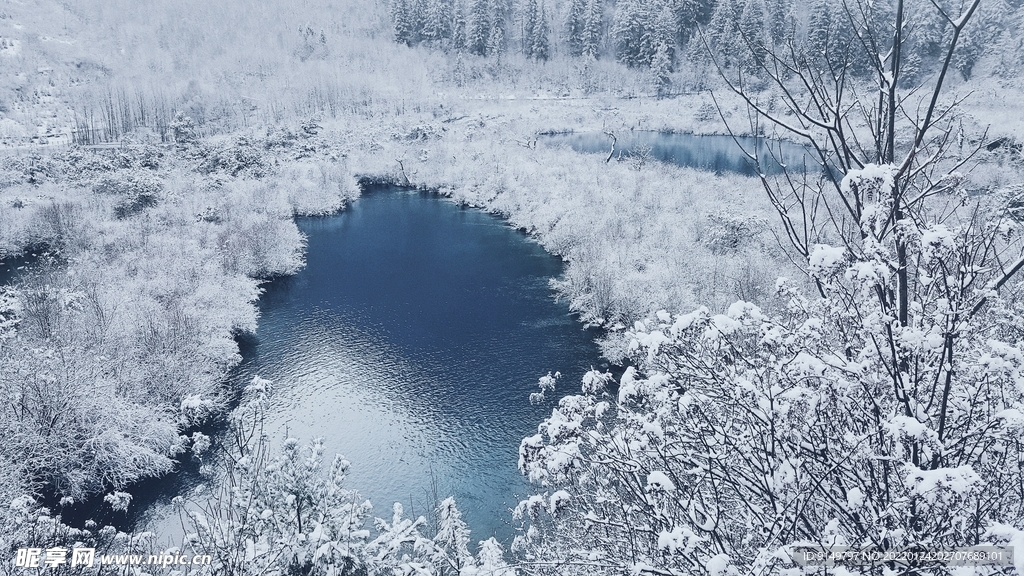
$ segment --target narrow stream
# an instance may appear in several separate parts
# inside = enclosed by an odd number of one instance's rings
[[[818,165],[805,147],[793,143],[765,138],[743,137],[734,138],[726,135],[702,135],[649,131],[630,131],[616,134],[615,151],[612,157],[628,160],[645,151],[654,159],[682,166],[713,171],[720,173],[735,173],[750,176],[758,175],[758,166],[741,152],[737,142],[749,153],[756,155],[760,164],[760,172],[771,175],[781,173],[784,165],[796,170],[819,170]],[[612,146],[612,137],[600,132],[553,134],[542,135],[539,140],[549,146],[567,146],[579,152],[608,154]]]

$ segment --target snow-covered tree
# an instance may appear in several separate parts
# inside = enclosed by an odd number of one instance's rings
[[[493,20],[490,8],[491,2],[487,0],[470,0],[470,13],[466,36],[466,47],[469,52],[483,56],[487,55],[489,38],[490,38]]]
[[[548,22],[548,18],[543,1],[541,1],[538,8],[537,17],[532,28],[530,56],[537,60],[547,60],[550,55],[550,30]]]
[[[852,12],[825,0],[818,0],[811,4],[807,24],[806,39],[804,50],[806,59],[820,70],[845,71],[849,73],[861,73],[866,65],[873,65],[868,60],[875,58],[864,53],[864,44],[855,40],[854,30],[859,26],[870,27],[872,37],[886,34],[879,25],[885,26],[888,21],[886,17],[886,3],[876,3],[866,4],[861,12]],[[880,12],[883,22],[876,20]]]
[[[411,45],[415,37],[414,23],[410,12],[411,8],[411,0],[392,0],[391,5],[391,14],[394,31],[394,38],[396,42]]]
[[[521,13],[522,26],[521,50],[525,57],[532,57],[533,46],[535,39],[534,34],[535,28],[539,19],[539,4],[538,0],[525,0]]]
[[[489,56],[500,56],[505,50],[506,40],[503,28],[496,25],[491,28],[486,45],[486,54]]]
[[[832,33],[833,23],[829,3],[825,0],[817,0],[811,4],[807,27],[806,48],[811,57],[824,57],[829,49],[829,39]]]
[[[596,59],[600,56],[603,37],[604,35],[604,21],[603,0],[587,0],[585,17],[581,43],[581,56],[588,58]]]
[[[675,44],[676,29],[675,16],[669,6],[647,3],[641,0],[627,0],[617,5],[612,34],[617,46],[619,60],[630,66],[650,66],[660,45],[670,52],[669,57]]]
[[[654,56],[651,63],[651,73],[653,77],[658,95],[663,96],[667,94],[671,86],[672,58],[672,54],[668,46],[665,42],[659,42]]]
[[[767,29],[769,36],[774,44],[782,44],[791,38],[795,29],[792,13],[792,4],[791,0],[769,0],[766,2],[767,18]]]
[[[439,46],[452,37],[454,2],[450,0],[425,0],[426,10],[423,27],[421,34],[422,40]]]
[[[738,62],[744,52],[742,48],[742,42],[739,30],[739,21],[743,6],[739,4],[737,0],[719,0],[715,5],[711,18],[707,26],[706,33],[707,44],[710,49],[717,57],[720,64],[724,67],[729,67]]]
[[[653,50],[654,42],[651,10],[648,4],[640,0],[625,0],[617,5],[611,32],[613,39],[617,46],[618,60],[630,66],[638,66],[644,64],[646,58]]]
[[[747,0],[741,13],[739,24],[739,31],[747,50],[752,67],[762,64],[767,56],[767,47],[768,37],[765,25],[767,20],[763,0]]]
[[[453,9],[453,13],[451,29],[451,45],[453,50],[460,52],[466,49],[467,45],[467,25],[464,4],[462,0],[455,0]]]
[[[564,21],[565,39],[570,55],[577,56],[581,55],[583,51],[583,40],[586,20],[587,8],[587,4],[586,0],[570,0]]]

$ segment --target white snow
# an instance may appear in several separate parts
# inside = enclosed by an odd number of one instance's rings
[[[665,472],[661,471],[653,471],[648,474],[647,479],[646,490],[653,491],[674,492],[676,488],[674,484]]]

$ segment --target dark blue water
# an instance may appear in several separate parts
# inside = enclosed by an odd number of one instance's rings
[[[562,371],[561,392],[577,386],[582,373],[600,360],[593,333],[583,330],[564,304],[556,303],[547,282],[563,270],[559,260],[497,218],[475,210],[463,209],[425,193],[380,188],[371,190],[338,216],[298,220],[299,226],[308,237],[307,267],[295,276],[269,283],[260,304],[262,315],[255,340],[236,376],[239,386],[257,375],[275,382],[269,431],[279,438],[287,434],[304,439],[323,436],[328,454],[341,453],[353,464],[347,485],[371,500],[378,515],[389,519],[392,502],[402,501],[408,515],[427,513],[437,497],[455,496],[476,541],[493,535],[508,540],[510,512],[528,487],[516,468],[520,438],[532,434],[552,406],[531,406],[527,398],[546,371]]]
[[[26,253],[21,255],[0,259],[0,286],[11,284],[16,280],[18,276],[38,261],[38,253]]]
[[[804,147],[792,143],[763,138],[739,137],[735,140],[731,136],[717,135],[700,135],[651,131],[632,131],[618,134],[613,158],[628,159],[646,146],[652,158],[682,166],[724,173],[736,173],[751,176],[758,175],[758,169],[752,160],[744,155],[743,150],[756,155],[759,161],[761,172],[771,175],[782,173],[783,165],[802,172],[806,161],[807,170],[817,171],[819,167]],[[538,140],[552,146],[567,146],[579,152],[608,154],[612,141],[606,134],[598,132],[558,134],[543,135]]]

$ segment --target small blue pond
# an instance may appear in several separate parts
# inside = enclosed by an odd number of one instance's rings
[[[562,273],[561,261],[499,219],[477,210],[463,209],[427,193],[391,188],[373,188],[338,216],[299,219],[298,225],[308,238],[307,267],[296,275],[270,282],[260,304],[262,314],[255,341],[248,345],[235,379],[240,387],[256,375],[276,382],[268,430],[279,438],[287,434],[304,439],[323,437],[328,454],[340,453],[353,463],[347,485],[372,501],[376,514],[389,519],[392,502],[402,502],[408,514],[424,514],[437,497],[455,496],[476,541],[493,535],[509,540],[510,510],[529,487],[516,469],[519,439],[532,433],[552,406],[531,406],[528,397],[546,371],[562,371],[561,392],[577,388],[582,373],[600,361],[594,332],[584,330],[564,304],[555,302],[548,281]]]

